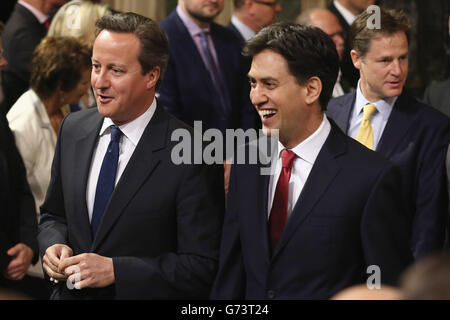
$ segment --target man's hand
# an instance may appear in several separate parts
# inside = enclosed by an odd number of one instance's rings
[[[25,276],[28,269],[31,263],[34,253],[31,248],[21,242],[13,247],[8,250],[7,253],[9,256],[13,257],[5,271],[4,274],[7,279],[14,280],[21,280]]]
[[[43,266],[46,273],[52,278],[58,280],[63,280],[67,279],[67,275],[62,272],[60,272],[58,268],[61,263],[61,261],[72,256],[73,252],[71,248],[65,245],[61,244],[56,244],[47,248],[47,249],[43,258]]]
[[[69,279],[74,285],[75,289],[82,289],[87,287],[94,288],[100,288],[105,287],[115,282],[114,270],[112,258],[105,257],[92,253],[86,253],[62,260],[59,267],[60,272],[64,272],[69,278]]]

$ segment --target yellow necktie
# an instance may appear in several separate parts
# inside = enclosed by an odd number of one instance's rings
[[[368,148],[372,150],[373,150],[373,132],[372,127],[370,122],[370,118],[375,111],[377,110],[375,106],[371,104],[368,104],[364,106],[363,111],[363,119],[362,121],[359,129],[356,136],[356,140]]]

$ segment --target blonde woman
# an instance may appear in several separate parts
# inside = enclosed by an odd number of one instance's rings
[[[94,38],[95,22],[104,15],[111,14],[111,12],[107,6],[87,1],[79,1],[75,2],[68,2],[58,10],[51,23],[47,36],[51,37],[66,36],[71,36],[76,38],[84,44],[92,47]],[[63,107],[63,112],[65,115],[71,111],[77,111],[81,109],[93,107],[96,105],[94,97],[89,87],[86,94],[81,98],[79,102]]]

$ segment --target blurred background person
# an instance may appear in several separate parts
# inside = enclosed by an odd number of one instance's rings
[[[26,167],[27,179],[35,200],[35,207],[38,214],[37,221],[39,221],[39,209],[44,200],[50,179],[51,168],[56,142],[58,129],[63,118],[61,107],[66,104],[79,102],[81,96],[85,94],[90,84],[91,50],[73,37],[45,37],[33,53],[31,76],[31,88],[22,95],[7,114],[9,125],[14,134],[17,147],[22,157]],[[28,274],[44,282],[41,264],[39,263],[29,269]]]
[[[402,276],[401,285],[402,292],[405,298],[409,300],[450,300],[450,253],[446,252],[447,253],[434,254],[418,261],[413,265],[408,268]]]
[[[0,108],[6,114],[15,102],[29,87],[31,57],[35,48],[46,34],[50,23],[49,13],[65,3],[67,0],[19,0],[15,6],[13,11],[5,26],[3,38],[4,50],[5,57],[8,61],[8,65],[4,69],[2,73],[2,87],[4,98]]]
[[[302,13],[297,17],[296,22],[305,25],[311,25],[319,28],[327,34],[335,43],[340,63],[342,61],[344,50],[344,35],[343,30],[336,16],[331,11],[324,9],[310,9]],[[338,77],[332,93],[333,98],[341,96],[351,91],[353,87],[344,79],[343,79],[341,70],[339,70]]]
[[[386,285],[382,285],[379,289],[374,288],[370,290],[366,284],[361,284],[359,285],[355,285],[345,289],[339,292],[330,299],[333,300],[400,300],[403,298],[401,292],[398,288]]]
[[[24,161],[27,172],[27,177],[36,202],[36,211],[39,212],[39,207],[43,202],[50,178],[51,168],[58,130],[63,117],[61,107],[68,103],[76,103],[87,90],[90,85],[91,57],[91,51],[88,46],[81,43],[73,37],[45,37],[33,53],[31,76],[31,88],[20,97],[7,114],[9,125],[15,137],[16,144]]]
[[[234,12],[227,27],[235,33],[242,42],[249,40],[252,37],[261,29],[275,22],[277,15],[282,11],[282,7],[278,0],[234,0]]]
[[[78,1],[76,2],[68,2],[58,10],[51,23],[47,36],[51,37],[64,36],[72,36],[91,48],[93,44],[95,27],[95,23],[98,19],[107,14],[111,14],[111,12],[106,5],[99,4],[88,1]],[[96,102],[90,87],[82,97],[79,102],[69,105],[62,110],[64,114],[82,109],[96,107]]]
[[[348,40],[348,34],[350,26],[359,14],[366,10],[371,5],[375,4],[376,0],[333,0],[330,4],[328,8],[337,18],[344,32],[345,38],[344,53],[340,65],[341,65],[342,77],[355,89],[359,78],[359,73],[353,64],[350,55],[350,44]]]
[[[35,214],[33,197],[26,179],[26,173],[23,162],[15,145],[13,136],[7,122],[4,114],[0,113],[0,229],[0,288],[8,288],[16,292],[24,292],[35,298],[45,298],[45,287],[43,293],[36,291],[32,278],[27,276],[26,273],[31,263],[36,263],[38,258],[37,231],[37,223]],[[2,45],[0,40],[0,70],[8,64],[2,53]],[[3,25],[0,21],[0,36],[3,31]],[[3,299],[2,293],[0,299]]]

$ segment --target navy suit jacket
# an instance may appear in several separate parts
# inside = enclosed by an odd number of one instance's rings
[[[230,99],[231,106],[227,112],[223,113],[213,82],[197,48],[187,29],[178,15],[175,9],[161,24],[169,39],[170,55],[168,65],[163,77],[162,85],[159,90],[159,100],[166,110],[183,121],[192,126],[195,121],[203,120],[203,130],[211,128],[217,128],[224,132],[228,128],[234,129],[239,128],[247,129],[256,127],[255,120],[255,110],[251,104],[245,84],[248,80],[243,65],[239,42],[233,33],[227,29],[215,23],[211,23],[210,32],[218,58],[220,69],[228,89],[227,93]]]
[[[16,147],[13,134],[10,129],[6,117],[0,113],[0,282],[3,277],[3,272],[8,265],[11,259],[6,253],[10,248],[19,243],[24,243],[33,250],[35,254],[32,263],[36,263],[38,258],[37,227],[37,220],[34,199],[28,184],[26,174],[26,170],[19,152]]]
[[[412,259],[408,244],[409,235],[403,203],[398,201],[400,185],[399,172],[390,162],[347,137],[332,122],[332,129],[315,162],[308,178],[285,227],[275,252],[271,258],[268,229],[268,198],[269,176],[260,175],[261,165],[232,165],[227,207],[222,238],[219,269],[212,292],[212,299],[327,299],[339,291],[354,284],[365,283],[367,279],[367,266],[378,265],[381,271],[381,282],[393,284]]]
[[[74,255],[92,252],[113,259],[115,279],[114,285],[99,289],[68,290],[64,281],[54,288],[52,299],[187,299],[208,297],[217,268],[220,236],[224,204],[223,181],[223,167],[188,164],[173,164],[171,153],[175,143],[171,139],[171,133],[177,129],[184,129],[192,134],[192,130],[158,106],[116,186],[105,211],[95,238],[92,237],[86,202],[86,187],[93,153],[103,120],[95,108],[70,114],[61,124],[53,163],[51,180],[45,201],[41,208],[38,240],[42,256],[50,245],[59,243],[71,246]]]
[[[450,139],[450,119],[438,111],[402,93],[398,98],[395,104],[376,150],[390,160],[399,167],[402,175],[404,198],[409,208],[412,232],[411,246],[415,258],[419,258],[432,252],[442,249],[445,239],[448,199],[445,162],[446,154]],[[332,118],[343,131],[347,132],[351,113],[356,99],[356,93],[351,93],[331,100],[327,108],[327,115]]]

